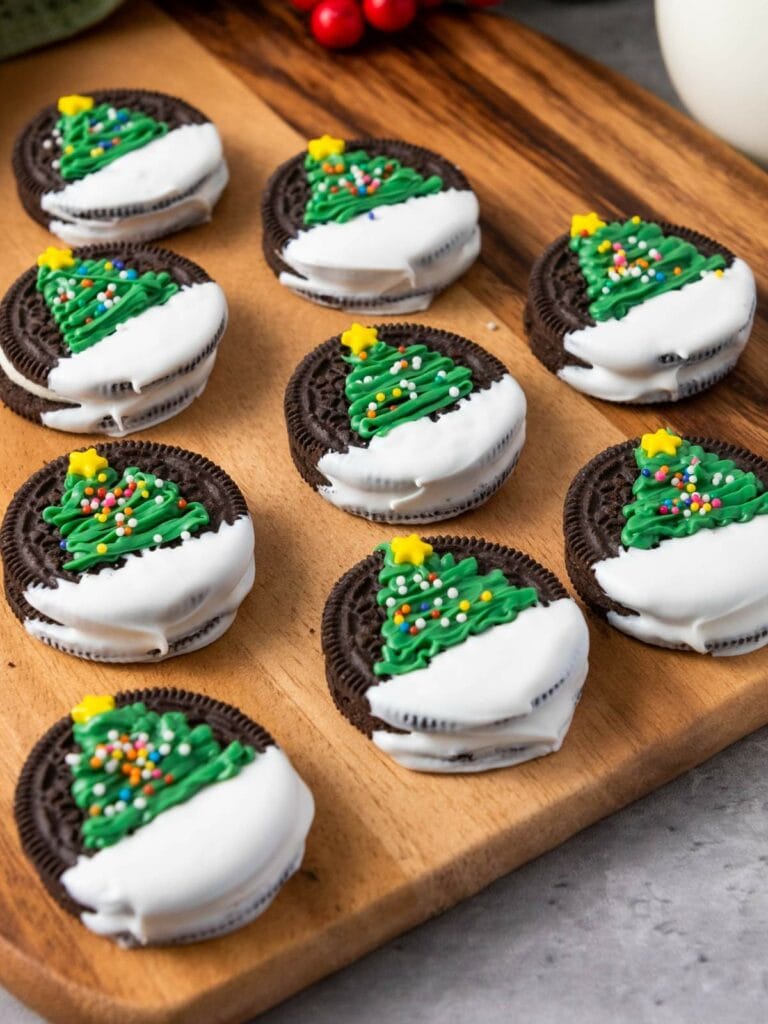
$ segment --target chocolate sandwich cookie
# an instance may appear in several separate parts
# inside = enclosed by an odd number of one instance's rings
[[[735,365],[750,335],[756,304],[755,281],[749,266],[720,244],[688,228],[642,221],[639,217],[606,223],[593,213],[573,217],[571,231],[555,240],[536,261],[531,273],[524,321],[533,353],[551,371],[579,391],[609,401],[631,403],[675,401],[704,390],[723,378]]]
[[[166,250],[138,243],[107,243],[73,250],[49,247],[37,258],[37,265],[24,273],[11,287],[0,304],[0,398],[13,411],[33,421],[59,430],[121,436],[166,420],[188,406],[204,390],[216,358],[217,347],[227,323],[227,304],[223,291],[199,266]]]
[[[457,335],[423,325],[391,324],[368,327],[357,325],[323,343],[304,358],[289,381],[284,401],[291,454],[300,475],[328,501],[354,514],[387,522],[423,522],[449,518],[483,503],[501,486],[516,464],[525,440],[526,399],[519,385],[500,361],[476,344]]]
[[[177,689],[152,689],[86,697],[39,740],[24,763],[16,790],[15,814],[22,846],[52,898],[94,933],[112,938],[124,947],[190,943],[235,930],[261,914],[300,865],[314,812],[312,794],[268,732],[236,708],[206,696]]]
[[[584,616],[556,577],[530,557],[513,549],[474,538],[446,537],[421,538],[413,534],[378,545],[375,552],[351,568],[334,586],[323,612],[322,639],[328,685],[338,710],[395,761],[412,770],[452,773],[474,772],[516,764],[558,750],[568,729],[587,674],[589,638]]]
[[[251,589],[254,577],[253,526],[243,495],[224,471],[202,456],[182,449],[154,443],[125,441],[77,451],[53,461],[31,476],[12,499],[0,531],[6,599],[27,632],[61,651],[91,660],[109,662],[153,661],[199,649],[220,637],[234,620],[239,605]]]
[[[768,460],[724,441],[682,437],[665,428],[602,451],[577,473],[566,496],[564,518],[567,569],[574,586],[591,609],[621,631],[653,645],[720,655],[744,654],[768,644],[768,474]]]
[[[107,89],[84,95],[63,96],[39,112],[19,134],[13,150],[13,164],[20,200],[30,216],[73,246],[100,241],[149,240],[207,220],[229,177],[218,131],[202,112],[181,100],[165,94],[137,89]]]
[[[435,295],[461,275],[476,259],[480,246],[478,201],[463,173],[455,165],[427,149],[397,140],[368,138],[348,141],[325,135],[308,143],[307,150],[282,164],[269,179],[262,202],[264,256],[281,283],[296,294],[326,306],[377,315],[397,315],[426,309]]]

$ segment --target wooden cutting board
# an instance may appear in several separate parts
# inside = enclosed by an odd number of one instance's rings
[[[281,415],[283,385],[301,354],[348,324],[348,317],[296,300],[279,287],[260,259],[259,194],[272,167],[321,132],[394,134],[432,147],[461,163],[477,188],[483,209],[484,247],[481,262],[429,310],[428,321],[472,337],[505,360],[529,396],[529,441],[513,480],[488,505],[451,523],[451,529],[522,547],[564,577],[560,520],[562,499],[572,474],[598,449],[659,425],[731,439],[768,455],[768,336],[764,306],[738,371],[713,391],[669,409],[611,407],[579,396],[544,371],[528,352],[520,325],[527,269],[540,247],[565,228],[574,210],[658,215],[713,234],[753,264],[765,285],[766,177],[757,167],[628,82],[500,18],[442,14],[398,49],[373,47],[353,56],[332,57],[311,46],[281,0],[252,5],[217,4],[210,15],[176,2],[168,5],[182,26],[138,1],[102,27],[73,42],[1,66],[0,189],[3,235],[0,287],[4,289],[52,239],[19,210],[8,164],[13,136],[31,114],[58,94],[126,84],[175,92],[202,108],[221,126],[233,176],[212,224],[173,237],[168,245],[203,264],[228,292],[233,316],[206,396],[179,417],[145,436],[203,451],[228,469],[246,493],[256,522],[258,581],[227,637],[201,652],[157,666],[94,666],[56,653],[27,638],[4,604],[0,609],[0,640],[3,713],[0,717],[0,981],[51,1020],[76,1023],[233,1022],[254,1014],[455,902],[768,721],[768,652],[721,660],[645,648],[590,618],[593,653],[587,689],[561,753],[517,768],[463,779],[417,775],[396,767],[336,714],[325,688],[317,629],[324,598],[337,576],[389,533],[386,529],[344,515],[315,496],[300,482],[290,461]],[[314,791],[318,807],[304,865],[264,917],[236,934],[192,948],[124,952],[89,933],[50,901],[20,851],[10,809],[15,778],[34,739],[85,693],[160,684],[193,688],[236,703],[274,733]],[[30,425],[0,409],[1,507],[32,471],[79,440]]]

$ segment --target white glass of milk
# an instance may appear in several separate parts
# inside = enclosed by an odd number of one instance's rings
[[[656,23],[664,59],[672,81],[684,104],[700,122],[759,162],[768,165],[768,0],[655,0]]]

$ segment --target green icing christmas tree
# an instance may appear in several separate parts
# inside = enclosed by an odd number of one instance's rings
[[[644,434],[635,453],[639,474],[633,486],[634,501],[622,509],[626,522],[620,537],[624,546],[648,549],[665,539],[688,536],[702,529],[713,529],[733,523],[746,523],[756,515],[768,513],[768,493],[753,472],[745,472],[732,461],[695,445],[665,429],[659,429],[653,434]]]
[[[80,832],[86,849],[100,849],[110,846],[151,821],[164,811],[188,800],[208,786],[234,777],[257,756],[253,748],[234,741],[223,749],[207,724],[190,725],[185,713],[174,711],[158,714],[139,702],[118,707],[111,696],[88,696],[72,711],[73,735],[78,750],[65,755],[73,777],[71,791],[75,804],[86,816]]]
[[[58,102],[60,117],[54,131],[54,139],[60,146],[60,155],[54,162],[54,166],[66,181],[75,180],[97,171],[129,152],[142,147],[168,133],[168,124],[157,121],[142,111],[115,107],[109,103],[95,104],[93,98],[88,96],[72,95],[61,97]]]
[[[42,517],[45,522],[56,526],[62,538],[59,545],[69,556],[62,568],[74,572],[82,572],[96,565],[115,562],[127,554],[161,546],[180,539],[185,540],[210,521],[208,512],[201,503],[187,501],[180,493],[178,485],[135,467],[128,467],[121,476],[94,448],[82,452],[72,452],[60,504],[43,509]]]
[[[358,435],[366,440],[377,434],[384,435],[398,425],[421,418],[451,405],[473,391],[472,371],[422,344],[393,346],[378,338],[377,330],[356,323],[341,335],[341,343],[351,351],[343,357],[351,368],[345,384],[351,427]]]
[[[692,243],[673,235],[665,236],[658,224],[643,221],[636,216],[624,222],[605,223],[594,213],[573,216],[570,247],[578,256],[581,269],[587,283],[587,293],[591,300],[589,310],[595,320],[620,319],[632,308],[660,294],[679,289],[711,272],[721,276],[727,264],[721,254],[705,257]]]
[[[141,274],[118,258],[84,259],[75,261],[71,250],[49,247],[38,259],[38,275],[36,287],[40,291],[58,326],[66,346],[73,352],[81,352],[114,333],[118,325],[138,315],[151,307],[164,303],[180,289],[169,273],[149,271]]]
[[[397,159],[383,155],[372,157],[363,150],[346,152],[345,141],[326,135],[308,142],[305,169],[312,194],[305,209],[304,223],[310,226],[330,222],[344,223],[357,216],[381,206],[400,203],[414,197],[430,195],[442,191],[443,181],[437,174],[425,178],[412,168],[405,166]]]
[[[379,546],[385,561],[379,575],[378,604],[386,609],[386,618],[381,630],[384,641],[379,661],[373,665],[374,674],[382,676],[398,675],[425,667],[435,655],[495,626],[513,621],[519,613],[537,604],[538,594],[534,588],[512,586],[499,568],[486,575],[479,574],[477,560],[473,557],[456,558],[452,553],[441,555],[415,534]]]

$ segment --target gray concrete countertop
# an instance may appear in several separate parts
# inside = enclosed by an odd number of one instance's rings
[[[756,1024],[767,1019],[768,973],[764,955],[768,942],[768,729],[763,729],[681,778],[492,885],[482,893],[260,1017],[260,1024],[505,1024],[515,1021],[550,1024]],[[659,54],[650,0],[506,0],[501,11],[615,68],[679,107]],[[40,1019],[0,990],[0,1024],[39,1024]]]

